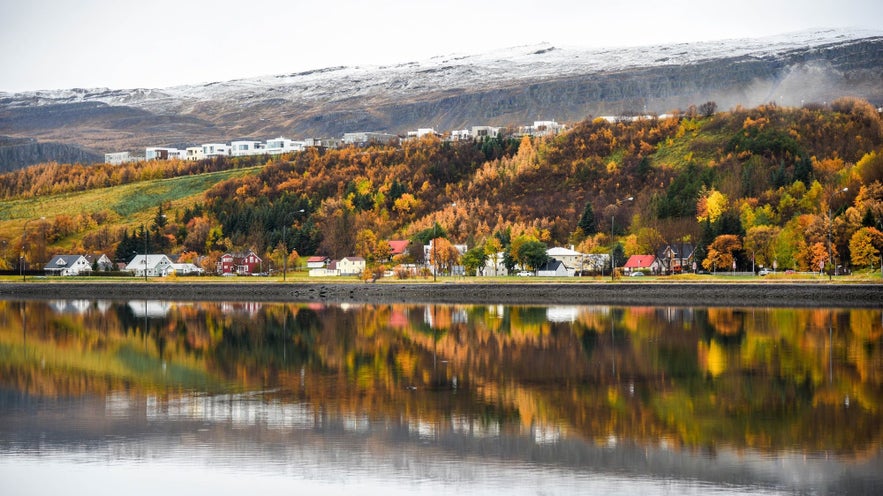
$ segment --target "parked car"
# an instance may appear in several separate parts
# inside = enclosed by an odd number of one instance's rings
[[[533,276],[533,273],[529,271],[521,271],[517,273],[517,276],[524,277],[528,277]]]
[[[642,272],[638,271],[634,272],[632,272],[630,273],[630,277],[637,277],[646,275]]]
[[[770,269],[766,268],[762,268],[758,273],[759,276],[765,276],[772,273],[772,272]]]

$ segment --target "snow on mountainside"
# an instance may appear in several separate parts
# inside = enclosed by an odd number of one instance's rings
[[[600,49],[561,48],[548,45],[521,46],[478,55],[458,55],[438,56],[423,61],[387,66],[332,67],[304,72],[158,89],[78,89],[13,93],[0,93],[0,108],[93,102],[147,109],[156,112],[185,110],[191,105],[209,101],[237,102],[245,105],[274,99],[291,102],[327,103],[358,99],[362,104],[432,94],[498,86],[511,86],[527,82],[662,66],[685,66],[708,60],[747,57],[761,59],[792,51],[848,44],[859,40],[883,37],[883,32],[860,30],[821,30],[755,39],[739,39],[656,46]]]

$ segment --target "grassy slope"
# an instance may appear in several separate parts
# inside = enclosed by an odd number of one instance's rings
[[[159,204],[163,203],[172,209],[193,205],[203,198],[205,192],[219,182],[232,178],[257,173],[263,166],[229,170],[189,176],[138,182],[124,185],[80,192],[4,201],[0,205],[0,237],[10,239],[21,235],[27,219],[39,219],[42,215],[50,222],[58,215],[75,215],[103,212],[108,214],[107,226],[131,226],[150,221],[155,214]],[[78,238],[86,233],[78,233]]]

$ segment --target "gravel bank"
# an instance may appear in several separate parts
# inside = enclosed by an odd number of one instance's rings
[[[31,282],[27,283],[0,283],[0,299],[147,299],[197,301],[241,300],[291,302],[435,303],[585,305],[603,304],[626,305],[695,306],[832,307],[883,308],[883,284],[798,284],[654,283],[498,284],[464,283],[417,284],[399,283],[366,284],[362,283],[227,283],[178,282],[174,283]]]

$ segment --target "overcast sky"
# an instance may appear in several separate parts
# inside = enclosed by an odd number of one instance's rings
[[[879,0],[697,0],[626,0],[621,2],[585,0],[507,0],[394,0],[382,1],[332,0],[154,0],[139,2],[124,0],[0,0],[0,92],[82,87],[150,88],[301,71],[337,65],[376,65],[405,62],[454,53],[481,53],[495,49],[543,42],[570,47],[615,47],[774,35],[807,29],[848,27],[883,31],[883,3]]]

